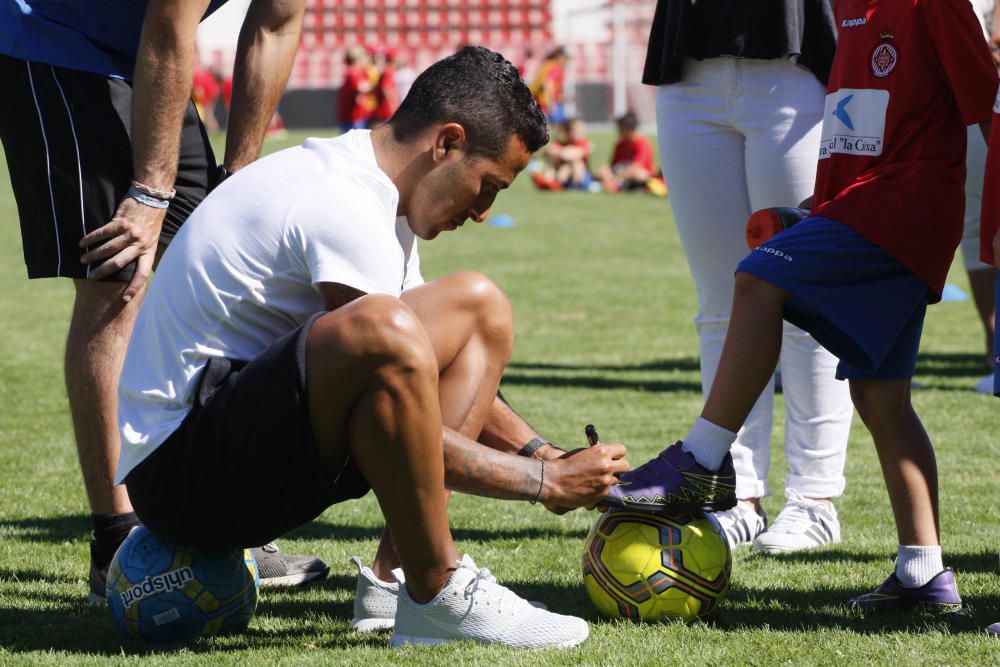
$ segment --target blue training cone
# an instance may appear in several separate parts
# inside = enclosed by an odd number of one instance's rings
[[[494,227],[505,228],[513,227],[515,225],[515,221],[511,216],[504,214],[499,214],[492,217],[489,221],[490,226]]]
[[[953,284],[946,284],[941,294],[941,301],[966,301],[970,297],[960,288]]]

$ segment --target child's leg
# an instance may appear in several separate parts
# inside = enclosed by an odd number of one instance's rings
[[[701,417],[730,431],[738,431],[775,370],[781,346],[783,304],[789,295],[786,291],[750,273],[736,273],[734,297],[730,322],[718,368]]]
[[[683,446],[699,464],[710,470],[718,470],[737,435],[774,372],[780,352],[783,322],[783,304],[789,296],[786,291],[748,272],[736,273],[733,303],[729,325],[718,366],[701,417],[683,440]]]
[[[904,545],[935,546],[939,544],[937,482],[937,473],[935,457],[930,440],[910,402],[911,379],[851,379],[850,384],[852,398],[859,415],[872,435],[879,458],[896,522],[899,544]]]

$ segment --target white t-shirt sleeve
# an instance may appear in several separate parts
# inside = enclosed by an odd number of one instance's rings
[[[406,264],[403,283],[402,287],[403,291],[422,285],[424,280],[421,274],[417,240],[404,216],[396,219],[396,234],[404,253]]]
[[[340,173],[337,178],[325,179],[305,193],[290,211],[285,227],[288,247],[313,285],[338,282],[366,293],[400,294],[404,271],[404,255],[394,232],[395,217],[373,191],[359,182],[365,176],[357,175],[355,179]]]

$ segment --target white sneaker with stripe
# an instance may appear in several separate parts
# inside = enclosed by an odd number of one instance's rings
[[[741,500],[733,508],[724,511],[714,512],[710,515],[718,524],[731,549],[734,549],[739,546],[752,544],[755,538],[765,530],[767,523],[766,516],[762,508],[757,512],[751,503]]]
[[[753,545],[755,551],[765,553],[785,553],[814,548],[828,544],[839,543],[841,538],[839,521],[836,510],[832,504],[803,497],[800,493],[793,489],[785,489],[788,502],[769,528],[754,540]]]

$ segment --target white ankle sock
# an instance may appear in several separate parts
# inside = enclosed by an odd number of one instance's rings
[[[682,448],[690,453],[699,464],[710,470],[715,471],[719,469],[723,460],[736,438],[737,434],[700,417],[698,417],[687,435],[682,442]]]
[[[923,586],[944,569],[942,557],[942,550],[940,546],[921,546],[899,545],[895,574],[901,585],[907,588],[914,588]]]

